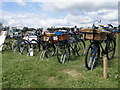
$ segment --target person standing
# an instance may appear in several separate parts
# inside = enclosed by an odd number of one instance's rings
[[[76,25],[75,24],[74,31],[76,34],[79,34],[80,30],[79,32],[79,27],[78,29]]]
[[[78,30],[77,26],[75,24],[74,31],[75,32],[79,31]]]

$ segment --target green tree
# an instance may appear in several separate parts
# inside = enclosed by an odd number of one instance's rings
[[[3,25],[0,21],[0,31],[3,30]]]
[[[28,27],[24,27],[22,30],[22,32],[27,32],[29,30]]]
[[[34,28],[28,28],[28,31],[33,31],[37,29]]]

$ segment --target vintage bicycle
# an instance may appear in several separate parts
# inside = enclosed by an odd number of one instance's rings
[[[68,33],[58,32],[54,32],[56,33],[44,36],[44,41],[47,41],[52,44],[50,44],[51,46],[51,53],[52,53],[57,56],[58,61],[63,64],[64,64],[66,60],[69,60],[71,55],[73,55],[71,54],[79,56],[83,55],[84,52],[81,51],[84,51],[85,45],[84,41],[79,37],[79,39],[76,34],[73,33],[72,35]],[[75,40],[73,40],[69,37],[71,37]],[[49,50],[48,48],[47,52]],[[50,49],[49,45],[48,46]],[[43,56],[42,54],[41,56]]]
[[[55,52],[55,46],[52,39],[53,39],[53,37],[54,33],[44,33],[42,36],[42,44],[41,42],[42,47],[42,51],[40,55],[40,59],[42,59],[43,60],[46,56],[46,58],[50,58],[50,57],[54,56]]]
[[[20,54],[24,54],[29,55],[29,50],[30,46],[29,48],[30,44],[27,40],[24,40],[20,34],[19,32],[18,36],[15,36],[14,39],[15,39],[12,44],[12,48],[13,52],[19,52]]]
[[[100,53],[103,57],[103,55],[106,55],[107,59],[109,60],[113,58],[115,54],[116,43],[116,39],[113,32],[111,31],[103,31],[96,29],[85,29],[81,30],[84,35],[84,38],[91,41],[90,42],[90,43],[85,53],[85,65],[88,70],[92,70],[98,63],[98,60],[99,62],[101,55],[100,57]],[[103,48],[102,43],[105,42],[105,46]]]

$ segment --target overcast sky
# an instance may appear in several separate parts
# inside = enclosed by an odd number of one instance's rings
[[[37,28],[42,27],[61,26],[72,26],[76,25],[79,27],[85,27],[90,26],[95,22],[98,20],[102,20],[102,23],[105,24],[110,23],[116,26],[117,26],[118,22],[118,1],[120,0],[3,0],[0,6],[2,6],[0,13],[2,13],[0,16],[0,22],[1,22],[6,26],[14,26],[20,28],[27,26],[28,27],[32,27]]]

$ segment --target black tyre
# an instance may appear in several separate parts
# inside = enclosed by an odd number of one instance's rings
[[[32,49],[33,47],[33,50],[34,54],[38,54],[40,51],[40,45],[37,40],[34,40],[34,39],[30,41],[30,45]]]
[[[70,57],[70,49],[68,45],[69,44],[60,44],[57,48],[57,58],[60,63],[64,64],[66,59],[67,61]]]
[[[71,55],[76,56],[76,50],[77,52],[76,48],[77,44],[76,46],[77,42],[75,42],[70,44],[69,43],[70,50],[71,54],[70,52],[71,56],[73,56]]]
[[[85,54],[85,65],[88,70],[92,70],[97,64],[100,56],[100,50],[99,46],[93,43],[91,43],[88,48]]]
[[[2,46],[2,52],[7,51],[13,50],[12,49],[11,44],[6,42],[0,46]]]
[[[49,58],[51,57],[54,56],[55,52],[55,48],[54,44],[48,44],[45,49],[46,49],[45,55],[48,59]]]
[[[85,45],[84,41],[82,39],[81,41],[76,43],[75,45],[75,49],[78,56],[80,56],[84,55]]]
[[[30,47],[30,45],[29,41],[25,40],[22,40],[19,45],[20,47],[20,54],[24,54],[28,55]]]
[[[106,55],[108,60],[111,60],[114,56],[115,54],[116,42],[115,40],[110,40],[106,42]]]
[[[15,52],[19,52],[20,50],[18,47],[18,41],[16,40],[14,40],[12,44],[12,51]]]

